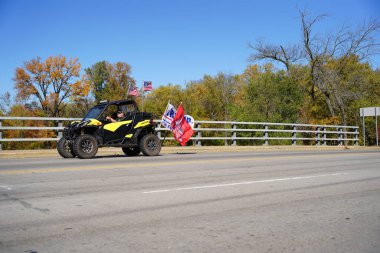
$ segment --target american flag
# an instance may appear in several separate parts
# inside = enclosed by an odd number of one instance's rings
[[[153,90],[152,83],[151,81],[144,81],[143,86],[143,91],[149,91]]]
[[[139,95],[138,90],[136,86],[132,86],[134,87],[131,87],[128,93],[128,95],[135,96],[133,97],[138,97]]]

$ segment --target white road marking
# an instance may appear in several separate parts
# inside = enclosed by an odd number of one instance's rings
[[[12,189],[10,186],[4,185],[0,185],[0,190],[3,189],[7,190],[8,191]]]
[[[323,177],[336,176],[344,175],[347,173],[335,173],[333,174],[326,174],[318,175],[306,176],[292,177],[282,178],[270,179],[253,181],[241,182],[223,184],[209,185],[190,187],[166,189],[155,190],[142,192],[142,193],[147,194],[178,191],[191,190],[203,189],[212,188],[225,187],[241,185],[246,185],[260,183],[265,183],[283,181],[296,180],[307,179]]]

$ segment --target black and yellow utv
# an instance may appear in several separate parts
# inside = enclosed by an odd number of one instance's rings
[[[158,155],[161,149],[161,143],[155,132],[155,127],[151,113],[140,112],[134,100],[119,100],[117,101],[102,101],[97,105],[90,109],[86,116],[80,121],[75,121],[64,128],[63,137],[58,141],[57,148],[58,152],[62,157],[67,158],[78,157],[84,159],[93,158],[96,154],[99,147],[121,147],[124,153],[129,156],[136,156],[141,152],[147,156],[154,156]],[[124,114],[122,118],[116,118],[117,111]],[[112,123],[109,119],[110,117],[114,119]]]

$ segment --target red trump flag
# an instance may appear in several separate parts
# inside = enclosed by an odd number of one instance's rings
[[[184,117],[184,110],[182,106],[182,104],[180,104],[174,117],[171,124],[173,131],[174,138],[183,146],[185,146],[187,141],[188,141],[193,134],[194,131]]]

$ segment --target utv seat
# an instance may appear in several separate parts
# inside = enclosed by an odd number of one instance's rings
[[[127,112],[125,115],[124,120],[133,120],[134,113],[132,112]]]

